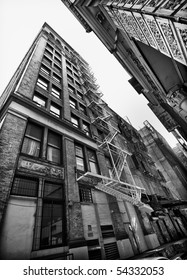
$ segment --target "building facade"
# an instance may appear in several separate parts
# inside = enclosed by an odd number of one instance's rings
[[[114,55],[124,68],[132,77],[129,81],[138,93],[144,95],[148,101],[148,105],[168,131],[173,133],[180,140],[180,144],[186,146],[187,136],[186,132],[187,114],[187,47],[186,43],[187,29],[187,5],[186,1],[166,0],[154,1],[156,0],[123,0],[119,1],[95,0],[79,0],[75,1],[62,1],[75,16],[85,28],[87,32],[93,31],[110,52]]]
[[[141,136],[132,126],[118,115],[104,102],[94,77],[87,62],[46,23],[45,23],[12,78],[0,99],[0,221],[1,225],[0,240],[0,253],[1,259],[127,259],[165,243],[179,239],[187,235],[186,226],[186,211],[182,216],[170,215],[160,206],[159,199],[167,202],[176,201],[171,189],[162,178],[149,154]]]

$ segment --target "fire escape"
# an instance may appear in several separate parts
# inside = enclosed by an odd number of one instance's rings
[[[85,178],[92,178],[95,183],[95,188],[105,193],[113,196],[119,199],[124,201],[129,202],[143,210],[149,212],[153,211],[149,205],[145,204],[141,201],[141,194],[145,193],[145,189],[137,186],[134,180],[127,162],[127,156],[132,154],[126,149],[122,149],[116,140],[119,130],[110,124],[109,120],[113,117],[107,110],[107,105],[101,98],[102,94],[98,90],[97,84],[95,86],[95,81],[91,75],[89,75],[85,68],[81,64],[80,66],[82,73],[83,84],[86,89],[85,94],[89,101],[88,107],[92,112],[91,123],[95,125],[105,136],[102,140],[97,138],[96,140],[99,149],[106,152],[109,157],[113,167],[110,171],[110,175],[108,176],[101,175],[90,172],[87,172],[77,178],[77,182]],[[125,168],[131,178],[131,183],[125,182],[122,178],[122,174]]]

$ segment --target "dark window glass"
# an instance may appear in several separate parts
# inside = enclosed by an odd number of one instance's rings
[[[37,157],[39,157],[40,153],[41,143],[42,138],[43,130],[42,128],[34,124],[30,123],[29,123],[27,127],[23,143],[22,150],[23,153]]]
[[[81,94],[78,90],[77,93],[78,98],[79,98],[83,100],[83,94]]]
[[[55,81],[56,82],[60,84],[61,82],[61,77],[54,73],[53,74],[53,78]]]
[[[55,64],[54,65],[54,70],[59,74],[61,74],[61,68],[59,67]]]
[[[14,180],[11,192],[11,194],[15,195],[26,196],[32,197],[36,197],[38,193],[38,180],[31,179],[27,177],[23,177],[17,176]]]
[[[85,115],[87,115],[86,108],[84,105],[80,104],[79,105],[80,111]]]
[[[91,189],[83,187],[80,186],[79,189],[80,201],[83,202],[92,202],[92,198]]]

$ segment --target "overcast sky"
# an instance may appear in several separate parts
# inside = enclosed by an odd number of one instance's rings
[[[168,133],[164,127],[152,112],[147,105],[147,100],[133,89],[128,82],[129,76],[119,63],[107,49],[103,45],[93,32],[87,34],[84,29],[60,0],[0,0],[0,36],[1,40],[0,49],[0,96],[19,64],[45,21],[85,59],[90,65],[94,73],[101,90],[104,95],[103,98],[113,110],[117,112],[123,119],[127,116],[133,126],[137,129],[143,128],[143,122],[147,120],[163,135],[173,148],[177,142],[171,133]]]

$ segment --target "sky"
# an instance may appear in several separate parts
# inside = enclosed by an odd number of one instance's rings
[[[93,32],[87,33],[82,26],[60,0],[0,0],[0,36],[1,40],[0,49],[0,96],[19,65],[45,21],[68,43],[88,62],[92,69],[102,92],[104,94],[103,98],[111,108],[123,118],[127,117],[132,125],[137,129],[144,127],[143,122],[146,120],[160,132],[172,147],[176,146],[177,141],[173,135],[169,133],[152,112],[147,105],[148,102],[143,95],[139,95],[131,86],[127,81],[131,78],[111,53],[105,47]]]

